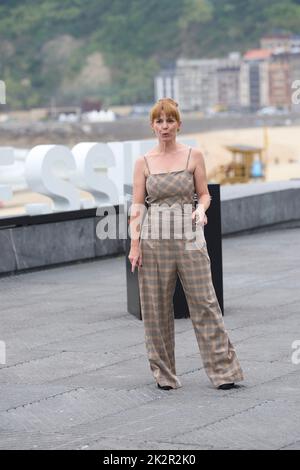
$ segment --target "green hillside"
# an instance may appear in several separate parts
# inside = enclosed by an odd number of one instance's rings
[[[153,77],[160,68],[169,64],[178,57],[216,57],[234,50],[243,52],[250,47],[258,47],[260,36],[278,30],[300,33],[300,0],[182,0],[63,0],[0,0],[0,79],[5,80],[7,88],[7,104],[11,108],[42,106],[48,105],[53,98],[57,104],[79,104],[83,98],[99,98],[107,105],[153,101]]]

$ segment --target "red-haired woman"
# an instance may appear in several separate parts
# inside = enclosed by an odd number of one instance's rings
[[[244,378],[235,350],[229,339],[223,320],[222,314],[212,282],[210,262],[203,227],[207,223],[206,212],[211,200],[207,185],[206,172],[203,155],[198,149],[190,147],[176,141],[177,135],[181,125],[181,119],[177,103],[173,99],[165,98],[158,101],[151,110],[150,115],[151,126],[158,140],[157,145],[145,155],[136,160],[133,178],[133,190],[132,213],[130,221],[131,235],[134,221],[138,220],[142,228],[138,236],[131,237],[131,249],[128,257],[132,266],[132,272],[138,267],[138,275],[142,318],[144,322],[146,348],[151,370],[158,387],[167,390],[178,388],[183,386],[176,374],[174,348],[175,344],[173,298],[178,274],[185,293],[191,318],[205,370],[213,385],[220,389],[229,389]],[[141,207],[145,208],[146,191],[148,207],[146,222],[142,223]],[[162,227],[161,215],[168,220],[168,235]],[[198,195],[198,207],[194,208],[194,194]],[[191,241],[191,234],[195,235],[196,241]]]

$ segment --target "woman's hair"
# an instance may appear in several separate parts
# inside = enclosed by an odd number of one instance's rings
[[[151,109],[150,112],[150,121],[152,124],[154,120],[159,118],[162,111],[164,111],[165,112],[167,117],[173,117],[178,123],[179,125],[180,121],[180,115],[177,102],[170,98],[162,98],[157,101]]]

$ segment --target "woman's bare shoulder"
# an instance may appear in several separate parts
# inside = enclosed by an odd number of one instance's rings
[[[204,157],[203,153],[199,148],[195,147],[190,147],[192,148],[191,153],[191,157],[195,164],[203,162]]]
[[[202,167],[204,163],[204,158],[203,153],[199,148],[195,147],[190,147],[192,148],[191,153],[191,159],[190,157],[192,170],[194,172],[197,167]]]
[[[140,156],[137,158],[136,157],[135,164],[138,166],[140,166],[144,164],[145,163],[145,159],[144,157],[146,156],[142,155]]]
[[[142,155],[135,159],[135,161],[134,170],[136,174],[143,174],[145,177],[147,173],[147,168],[145,159],[145,155]]]
[[[199,159],[203,158],[203,152],[197,147],[195,147],[191,146],[192,151],[191,152],[191,156],[195,157],[193,158],[197,158]]]

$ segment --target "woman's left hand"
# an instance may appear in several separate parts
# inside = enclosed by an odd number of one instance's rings
[[[195,220],[196,224],[205,225],[207,224],[207,218],[203,205],[200,205],[199,203],[196,210],[192,212],[192,220],[196,219]]]

